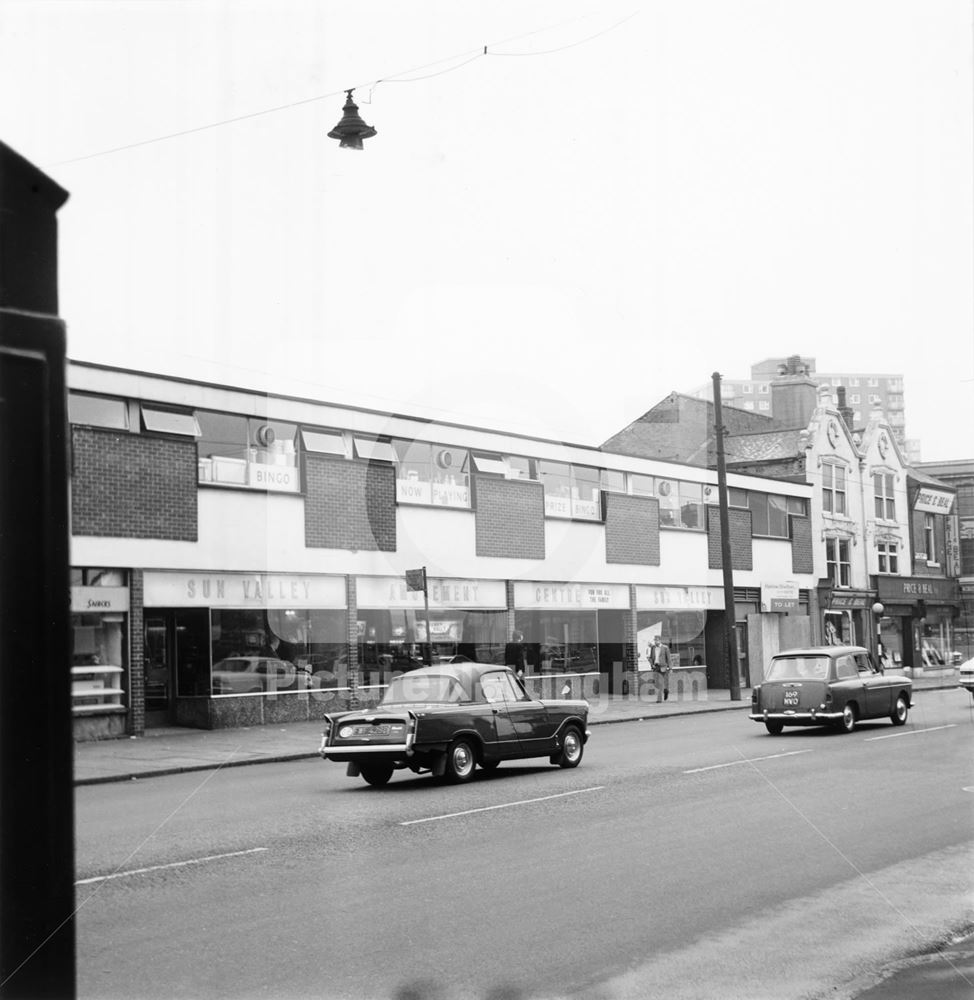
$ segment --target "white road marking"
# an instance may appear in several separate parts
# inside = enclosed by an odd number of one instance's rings
[[[703,772],[737,765],[753,763],[759,761],[775,759],[810,752],[812,752],[811,749],[804,749],[754,758],[737,760],[719,764],[684,771],[683,774],[690,774]]]
[[[116,872],[108,875],[89,878],[76,881],[75,886],[95,883],[135,875],[143,874],[155,871],[205,863],[226,858],[242,856],[266,851],[270,848],[262,847],[204,857],[132,870]]]
[[[956,724],[948,724],[941,726],[933,727],[922,729],[902,731],[879,736],[865,738],[863,742],[893,738],[948,729],[956,727]]]
[[[452,818],[488,811],[495,810],[536,803],[567,796],[602,790],[606,786],[594,786],[589,788],[575,790],[546,796],[483,807],[447,814],[400,822],[404,826],[412,825]]]

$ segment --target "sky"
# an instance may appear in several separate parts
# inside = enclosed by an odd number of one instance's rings
[[[360,0],[354,4],[303,0],[4,0],[0,7],[0,137],[71,193],[60,213],[60,303],[71,358],[401,412],[596,446],[668,395],[723,378],[747,378],[752,362],[793,353],[814,357],[819,370],[904,375],[907,437],[919,439],[924,461],[974,458],[974,95],[972,4],[967,0],[677,0],[643,3],[608,0]],[[349,88],[376,135],[358,152],[329,139]]]

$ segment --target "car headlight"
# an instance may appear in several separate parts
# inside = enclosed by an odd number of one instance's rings
[[[354,727],[350,726],[344,726],[339,729],[338,734],[340,738],[344,739],[348,739],[354,735]]]

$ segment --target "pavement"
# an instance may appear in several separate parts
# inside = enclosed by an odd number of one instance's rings
[[[317,756],[322,726],[320,721],[216,730],[205,730],[171,727],[147,730],[145,735],[74,743],[74,785],[86,785],[138,779],[185,772],[299,759]],[[750,709],[751,691],[744,687],[739,700],[732,700],[729,689],[711,689],[702,697],[672,697],[661,703],[634,695],[606,695],[590,699],[589,725],[593,726],[639,720],[645,721],[718,711],[746,711]],[[942,671],[937,676],[913,677],[914,692],[956,686],[956,671]]]

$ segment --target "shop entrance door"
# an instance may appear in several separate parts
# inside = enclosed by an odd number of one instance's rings
[[[147,611],[144,618],[144,654],[145,726],[149,728],[170,725],[172,720],[172,703],[174,683],[173,656],[175,626],[173,612]]]
[[[746,621],[737,621],[734,626],[737,648],[738,671],[741,688],[751,688],[748,652],[748,625]]]

